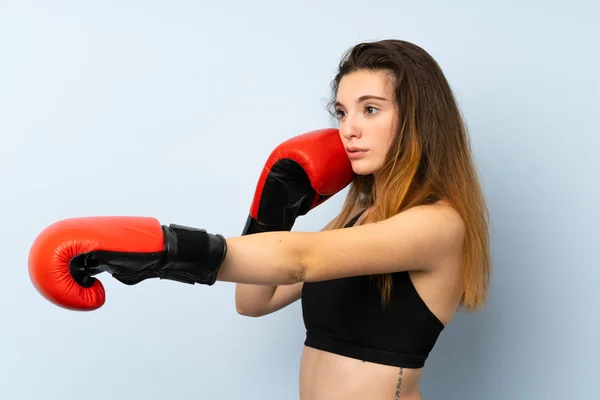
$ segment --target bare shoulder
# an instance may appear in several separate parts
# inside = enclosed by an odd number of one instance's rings
[[[433,204],[420,206],[421,210],[418,209],[414,212],[421,212],[426,215],[421,219],[425,225],[436,232],[435,237],[444,244],[440,247],[446,251],[444,259],[452,258],[452,255],[460,256],[464,245],[466,230],[466,225],[462,216],[452,204],[445,200],[441,200]]]
[[[411,232],[415,234],[423,234],[430,238],[434,238],[438,244],[444,243],[451,245],[460,246],[464,239],[466,228],[464,220],[458,211],[447,201],[441,200],[436,203],[416,206],[400,213],[388,220],[392,225],[405,228],[410,227]]]
[[[459,271],[462,265],[462,255],[465,233],[465,223],[459,212],[448,201],[441,201],[430,205],[422,206],[422,210],[427,210],[428,217],[439,232],[436,239],[445,242],[443,249],[435,259],[437,267],[427,271],[411,271],[410,275],[414,286],[420,296],[429,308],[440,320],[444,325],[448,324],[455,314],[463,293],[462,276]]]
[[[370,274],[380,274],[411,270],[432,271],[442,269],[449,265],[458,265],[465,233],[465,226],[459,213],[449,203],[440,202],[432,204],[412,207],[382,221],[356,225],[348,229],[326,231],[297,238],[303,242],[300,246],[305,273],[303,279],[308,281],[332,279]]]
[[[445,258],[454,254],[459,254],[463,247],[466,231],[466,227],[464,219],[454,206],[447,201],[441,200],[436,203],[414,207],[406,211],[405,218],[412,219],[421,226],[416,231],[428,232],[428,236],[435,238],[437,246],[442,252],[442,257]]]
[[[418,212],[427,213],[426,218],[431,220],[434,225],[439,224],[440,228],[445,230],[452,236],[460,240],[462,239],[465,233],[465,224],[461,215],[452,204],[445,200],[441,200],[432,204],[415,207],[415,211]]]

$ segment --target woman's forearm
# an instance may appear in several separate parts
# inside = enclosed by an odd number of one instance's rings
[[[258,314],[258,312],[266,308],[266,307],[273,297],[279,285],[256,285],[237,283],[235,290],[235,303],[237,311],[242,314]]]
[[[227,253],[219,271],[217,280],[240,283],[267,285],[283,285],[292,284],[302,281],[305,268],[303,261],[303,256],[309,233],[297,232],[268,232],[227,239]]]

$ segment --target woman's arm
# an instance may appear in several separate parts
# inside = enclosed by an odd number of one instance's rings
[[[301,262],[300,246],[307,233],[285,232],[267,232],[227,239],[227,253],[217,276],[217,280],[246,284],[271,285],[287,285],[300,282],[301,273],[303,269]]]
[[[270,232],[227,239],[228,252],[219,271],[217,280],[241,283],[269,285],[290,284],[301,282],[325,280],[353,276],[387,273],[405,270],[432,270],[444,265],[445,261],[460,255],[464,234],[464,227],[461,217],[453,208],[441,205],[426,205],[412,208],[382,222],[342,229],[317,232]]]
[[[243,315],[254,316],[261,316],[270,314],[287,306],[300,299],[303,286],[303,282],[291,285],[257,285],[238,283],[235,289],[235,303],[237,312]],[[331,230],[339,218],[339,214],[329,222],[321,231]]]

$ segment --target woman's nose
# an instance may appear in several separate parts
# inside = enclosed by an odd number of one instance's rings
[[[339,129],[340,133],[342,137],[348,140],[352,138],[360,136],[360,128],[356,120],[347,116],[344,121],[341,122]]]

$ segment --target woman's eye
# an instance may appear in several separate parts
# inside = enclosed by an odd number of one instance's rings
[[[372,106],[367,106],[366,109],[369,114],[373,114],[378,111],[378,109]]]
[[[336,112],[335,113],[336,117],[341,118],[344,116],[344,112],[342,110],[338,109],[334,111]]]

